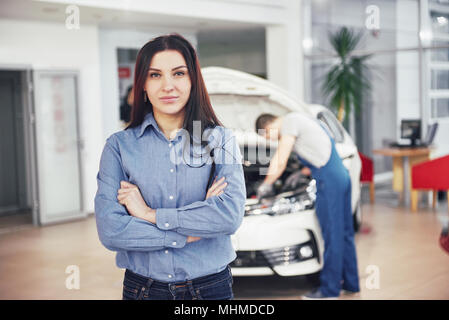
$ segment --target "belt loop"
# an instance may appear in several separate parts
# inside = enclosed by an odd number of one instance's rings
[[[146,281],[147,280],[145,285],[141,288],[141,293],[139,299],[144,295],[145,293],[148,297],[149,295],[150,288],[154,280],[148,277],[148,278],[145,277]]]
[[[192,297],[192,300],[197,300],[198,298],[194,290],[193,285],[191,280],[188,280],[187,282],[186,280],[187,286],[188,287]]]
[[[146,285],[147,289],[149,290],[154,281],[152,278],[148,278]]]

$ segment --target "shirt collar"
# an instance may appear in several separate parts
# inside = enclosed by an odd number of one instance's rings
[[[144,133],[146,128],[151,125],[156,128],[159,129],[155,120],[152,112],[151,112],[147,114],[146,114],[143,121],[138,130],[138,132],[137,137],[140,138]]]
[[[146,114],[142,123],[138,129],[137,136],[137,138],[141,138],[145,131],[148,126],[152,126],[157,130],[162,133],[158,126],[158,125],[154,117],[152,112],[148,112],[150,113]],[[193,136],[193,139],[194,143],[199,144],[201,143],[201,139],[199,139],[195,136]],[[177,139],[181,138],[180,134],[182,133],[178,132],[174,140]],[[214,140],[214,138],[212,134],[210,138],[209,136],[209,140]]]

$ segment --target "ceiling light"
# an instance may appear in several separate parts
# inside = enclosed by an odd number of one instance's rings
[[[303,39],[303,43],[302,41],[304,51],[308,52],[313,48],[314,42],[312,38],[307,38]]]
[[[439,16],[438,18],[437,16],[437,20],[438,24],[442,25],[446,25],[448,23],[448,19],[447,18],[443,16]]]

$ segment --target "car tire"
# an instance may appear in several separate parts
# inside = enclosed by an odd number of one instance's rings
[[[359,199],[355,212],[353,214],[353,222],[354,232],[356,232],[357,233],[360,229],[362,222],[362,213],[360,201]]]

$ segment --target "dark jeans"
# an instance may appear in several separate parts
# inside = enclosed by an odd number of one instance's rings
[[[224,270],[218,273],[201,277],[183,282],[172,282],[170,283],[157,281],[134,273],[127,269],[125,275],[123,285],[123,300],[232,300],[234,297],[232,289],[233,280],[229,265]]]

